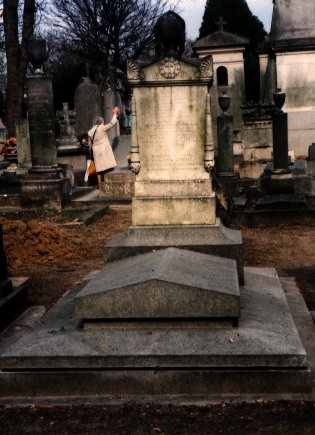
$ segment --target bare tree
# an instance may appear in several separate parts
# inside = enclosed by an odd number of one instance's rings
[[[35,21],[36,7],[35,0],[25,0],[22,16],[22,29],[21,40],[19,37],[19,7],[20,5],[18,0],[3,0],[3,12],[4,28],[7,65],[7,83],[6,106],[6,122],[9,135],[15,135],[15,122],[22,117],[24,83],[28,63],[26,51],[26,40],[33,34]]]
[[[36,21],[36,16],[40,18],[39,12],[43,6],[46,0],[3,0],[3,26],[5,42],[5,47],[7,67],[7,81],[6,104],[6,122],[9,135],[15,135],[15,122],[22,117],[23,97],[24,85],[28,62],[26,51],[26,43],[28,39],[34,32]]]
[[[122,66],[126,58],[135,58],[139,56],[153,36],[154,25],[157,18],[168,9],[175,9],[174,1],[165,0],[52,0],[59,27],[66,36],[70,49],[75,50],[80,54],[88,57],[96,62],[110,58],[112,64],[118,67]]]

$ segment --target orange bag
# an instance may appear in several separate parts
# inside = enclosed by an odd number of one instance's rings
[[[96,173],[96,169],[95,166],[94,161],[91,161],[88,169],[88,174],[91,175],[95,174]]]

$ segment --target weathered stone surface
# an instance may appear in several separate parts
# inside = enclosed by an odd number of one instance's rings
[[[241,290],[241,314],[238,327],[228,327],[218,331],[217,327],[213,327],[211,322],[189,322],[177,328],[174,321],[161,325],[157,322],[139,322],[137,326],[131,327],[123,322],[114,322],[99,331],[85,331],[79,328],[80,322],[74,318],[75,298],[80,288],[69,294],[56,305],[31,332],[27,334],[17,343],[6,349],[2,354],[0,360],[1,369],[19,370],[52,369],[116,369],[131,368],[138,370],[153,368],[201,369],[250,370],[252,374],[255,369],[270,373],[279,370],[294,370],[296,374],[307,369],[306,353],[297,331],[280,282],[274,269],[246,268],[245,273],[245,286]]]
[[[163,249],[169,247],[175,247],[218,256],[235,259],[237,262],[237,267],[240,283],[243,283],[243,276],[242,238],[240,231],[226,228],[218,218],[215,225],[191,225],[137,226],[132,226],[125,232],[119,234],[106,244],[104,251],[105,262],[116,260],[130,256],[150,252],[156,249]]]
[[[272,23],[271,28],[270,37],[277,39],[307,38],[311,37],[315,37],[315,12],[313,0],[292,0],[283,2],[282,0],[275,0],[274,2]]]
[[[77,134],[82,134],[80,133],[87,132],[91,128],[92,124],[93,118],[102,114],[101,105],[101,97],[100,92],[98,86],[92,83],[89,77],[84,77],[81,82],[77,87],[75,91],[74,98],[74,106],[76,113],[76,119],[75,130]]]
[[[29,168],[32,166],[31,153],[30,143],[29,126],[27,119],[22,119],[16,122],[16,138],[18,146],[17,147],[17,157],[19,166],[23,168]]]
[[[173,248],[163,250],[130,258],[107,264],[103,270],[94,277],[76,297],[76,317],[90,320],[94,319],[163,318],[184,318],[239,317],[239,289],[236,264],[235,260],[227,259]]]
[[[22,194],[21,199],[21,203],[22,207],[32,208],[43,207],[50,207],[60,209],[70,202],[70,193],[71,187],[69,178],[63,179],[45,179],[43,178],[39,179],[25,178],[21,184],[21,190]]]
[[[51,78],[43,76],[33,76],[27,79],[28,105],[28,115],[30,140],[32,163],[32,169],[36,170],[42,167],[49,168],[57,168],[57,155],[55,133],[55,120],[53,108],[53,95]]]
[[[169,57],[136,71],[136,64],[129,63],[129,78],[134,88],[133,115],[133,127],[137,133],[133,135],[133,149],[137,148],[141,167],[136,176],[132,221],[134,225],[183,225],[215,224],[215,199],[209,174],[205,167],[205,159],[210,158],[211,151],[213,161],[213,143],[208,86],[212,77],[212,59],[208,58],[192,63]],[[207,144],[209,152],[205,158]]]

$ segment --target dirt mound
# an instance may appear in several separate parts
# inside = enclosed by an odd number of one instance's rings
[[[6,218],[0,218],[0,222],[3,226],[4,242],[7,257],[8,267],[12,270],[27,267],[31,262],[34,266],[43,265],[61,259],[67,260],[73,257],[76,248],[75,246],[62,228],[52,224],[48,224],[37,219],[33,219],[28,222],[7,220]]]

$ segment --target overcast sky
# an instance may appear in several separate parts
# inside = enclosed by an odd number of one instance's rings
[[[182,11],[180,14],[186,22],[187,37],[194,39],[198,37],[206,2],[206,0],[180,0],[179,5]],[[269,32],[271,23],[272,8],[273,4],[272,0],[247,0],[247,3],[252,13],[257,16],[263,23],[266,31]]]

